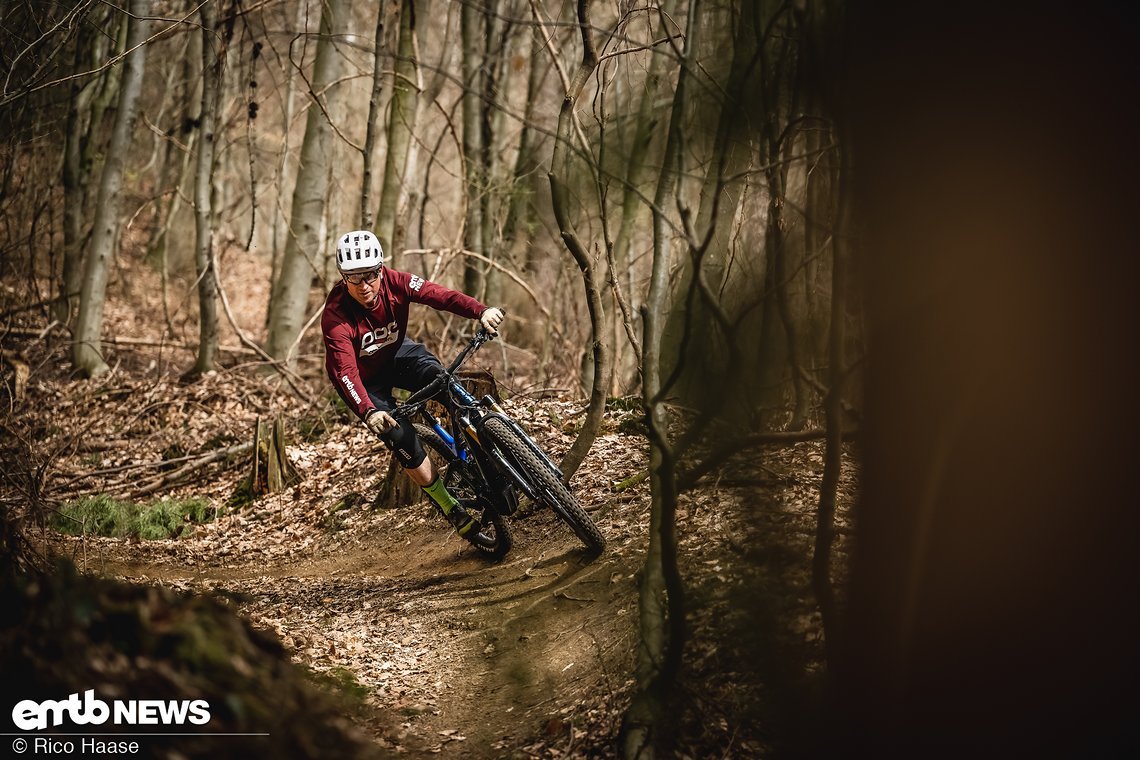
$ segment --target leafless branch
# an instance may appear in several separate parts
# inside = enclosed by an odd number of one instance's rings
[[[26,88],[17,92],[8,93],[8,81],[5,82],[4,94],[0,99],[0,107],[32,93],[77,79],[83,78],[99,73],[116,65],[135,50],[160,39],[169,33],[175,28],[182,25],[199,26],[196,22],[188,20],[195,15],[200,7],[211,0],[203,0],[180,19],[172,19],[157,17],[143,17],[149,20],[170,21],[170,24],[136,45],[110,58],[100,66],[90,70],[73,74]]]

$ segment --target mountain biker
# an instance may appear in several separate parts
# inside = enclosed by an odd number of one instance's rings
[[[420,303],[470,319],[478,319],[486,331],[493,333],[505,317],[502,310],[420,277],[385,267],[385,255],[377,237],[371,231],[359,230],[340,235],[336,244],[336,260],[341,279],[328,294],[322,318],[322,330],[326,351],[326,370],[334,387],[351,410],[391,449],[412,480],[430,497],[461,536],[476,543],[482,527],[448,491],[425,452],[410,420],[396,420],[389,412],[396,407],[392,391],[396,387],[415,392],[430,383],[442,369],[440,361],[423,345],[406,336],[410,302]]]

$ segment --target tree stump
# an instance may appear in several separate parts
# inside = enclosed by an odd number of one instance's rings
[[[490,395],[497,403],[502,401],[495,377],[489,370],[471,369],[473,370],[462,370],[457,374],[473,395],[477,398],[481,398],[486,395]]]
[[[287,458],[283,422],[280,417],[276,417],[271,425],[266,425],[259,416],[256,421],[251,466],[247,480],[250,494],[255,498],[270,493],[275,493],[299,482],[300,477]]]
[[[414,504],[419,497],[420,489],[397,463],[395,457],[390,457],[387,471],[378,484],[377,495],[373,502],[374,507],[380,509],[393,509]]]

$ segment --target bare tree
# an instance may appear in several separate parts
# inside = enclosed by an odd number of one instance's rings
[[[650,146],[657,131],[656,102],[666,59],[665,55],[652,51],[638,107],[636,122],[628,153],[624,158],[625,174],[622,190],[621,216],[617,234],[612,246],[611,279],[615,302],[622,288],[628,288],[631,309],[636,310],[635,267],[631,262],[630,254],[637,225],[644,204],[640,189],[649,169]],[[615,379],[612,390],[616,393],[623,387],[632,367],[635,373],[640,371],[639,342],[630,338],[634,349],[631,363],[626,357],[630,355],[621,349],[622,343],[615,339],[613,364]],[[621,313],[620,308],[612,308],[615,324]],[[673,32],[662,23],[662,29],[668,38]],[[631,323],[627,329],[635,335],[635,328]],[[611,331],[616,337],[618,331],[616,324]],[[663,15],[668,15],[667,9],[662,7]]]
[[[597,66],[598,57],[591,35],[588,0],[579,0],[576,8],[583,47],[582,58],[569,83],[561,108],[549,176],[552,204],[563,242],[581,271],[591,323],[591,335],[594,372],[587,415],[581,431],[559,465],[567,481],[581,464],[596,438],[605,408],[611,368],[601,285],[599,281],[597,256],[586,249],[571,221],[565,176],[569,167],[570,146],[574,138],[574,111],[584,86]]]
[[[366,120],[366,132],[362,155],[362,176],[360,206],[360,227],[366,229],[373,229],[372,194],[373,158],[378,137],[377,130],[386,78],[384,74],[384,63],[389,55],[386,23],[392,3],[386,0],[378,4],[374,40],[372,86],[370,94],[368,114]]]
[[[826,427],[827,435],[812,564],[812,587],[821,611],[828,663],[833,666],[838,649],[836,641],[840,634],[835,593],[831,578],[832,553],[838,484],[842,467],[843,387],[847,370],[845,357],[847,308],[847,290],[848,200],[849,172],[841,159],[839,171],[844,173],[839,182],[839,222],[833,245],[831,331],[829,341],[829,368],[830,384],[825,400]]]
[[[470,250],[481,250],[483,242],[483,194],[487,191],[482,159],[483,135],[481,120],[482,108],[480,102],[483,86],[484,25],[482,9],[476,7],[473,2],[463,2],[461,9],[462,70],[464,87],[462,106],[463,137],[462,142],[466,191],[466,211],[464,231],[464,246]],[[466,258],[464,266],[464,290],[477,297],[483,295],[485,284],[485,269],[476,259]]]
[[[316,101],[309,109],[301,152],[301,164],[294,191],[289,232],[279,274],[274,284],[268,315],[269,329],[266,350],[275,359],[291,362],[296,358],[289,355],[303,327],[313,277],[322,275],[319,246],[321,225],[327,201],[331,155],[332,128],[327,118],[337,93],[336,85],[341,67],[336,42],[345,32],[349,18],[349,6],[346,0],[326,0],[321,20],[321,34],[314,66],[310,95]]]
[[[104,81],[111,78],[117,79],[121,73],[120,67],[113,67],[85,80],[79,78],[72,80],[63,156],[62,177],[64,193],[64,256],[59,299],[55,306],[55,318],[68,323],[73,315],[81,286],[83,270],[83,245],[85,210],[89,204],[89,182],[92,166],[84,157],[90,155],[86,148],[87,143],[94,139],[102,112],[100,104],[106,101],[97,97]],[[81,25],[76,44],[75,71],[94,68],[96,62],[105,57],[109,41],[106,36],[96,33],[94,19],[89,19]],[[111,13],[108,8],[102,13]]]
[[[203,81],[200,115],[200,137],[198,144],[195,180],[195,217],[196,225],[195,256],[199,301],[199,341],[197,358],[191,374],[200,375],[214,369],[218,346],[217,287],[217,274],[215,269],[212,196],[217,138],[219,105],[226,48],[225,42],[217,33],[217,6],[206,2],[200,9]]]
[[[635,692],[624,719],[622,749],[624,758],[653,758],[668,731],[672,687],[680,666],[685,634],[683,589],[676,563],[676,467],[664,406],[661,349],[670,260],[671,230],[663,212],[677,185],[682,136],[681,131],[692,55],[699,44],[701,0],[691,1],[681,70],[674,95],[664,155],[653,206],[653,262],[649,293],[642,310],[643,331],[642,378],[644,406],[649,429],[651,491],[650,541],[639,587],[639,621],[641,637],[635,674]]]
[[[539,99],[541,86],[550,67],[539,66],[543,35],[535,31],[530,34],[530,50],[527,60],[529,69],[521,130],[518,139],[515,163],[510,182],[511,188],[503,225],[503,246],[505,251],[510,252],[521,227],[525,227],[533,209],[526,187],[529,177],[538,167],[537,152],[533,143],[535,131],[533,125],[535,109]]]
[[[202,101],[201,90],[203,82],[203,36],[197,28],[186,36],[186,45],[180,58],[181,82],[177,95],[182,102],[177,127],[166,132],[166,148],[159,180],[159,191],[166,194],[156,213],[157,223],[152,227],[146,257],[148,262],[159,269],[162,283],[163,310],[169,334],[174,334],[169,303],[169,276],[172,269],[180,269],[184,263],[179,255],[182,236],[178,231],[186,224],[184,199],[191,198],[193,177],[192,166],[200,129],[199,113]]]
[[[81,289],[79,312],[72,351],[73,366],[83,374],[92,377],[102,374],[109,369],[102,354],[100,345],[109,263],[113,257],[117,238],[123,172],[129,144],[137,116],[137,105],[144,72],[146,49],[145,43],[150,25],[148,0],[130,0],[127,25],[127,49],[115,123],[100,182],[90,249],[86,257],[84,282]]]
[[[415,131],[419,93],[422,88],[418,59],[416,0],[401,0],[398,45],[387,133],[388,144],[380,203],[376,216],[375,231],[383,246],[392,256],[398,251],[403,237],[402,227],[398,230],[397,217],[401,199],[407,196],[406,188],[411,184],[407,175],[409,148]]]

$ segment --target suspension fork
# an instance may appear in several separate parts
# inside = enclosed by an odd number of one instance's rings
[[[425,409],[422,412],[423,417],[429,422],[431,427],[449,447],[452,453],[460,460],[464,462],[468,461],[468,450],[457,437],[452,432],[447,430],[437,418]]]
[[[531,484],[503,454],[484,444],[482,436],[483,430],[483,421],[489,415],[485,414],[473,422],[466,418],[462,424],[467,434],[473,438],[478,447],[476,454],[476,459],[480,466],[498,472],[500,477],[505,478],[508,483],[512,483],[532,499],[537,499],[537,493]]]

